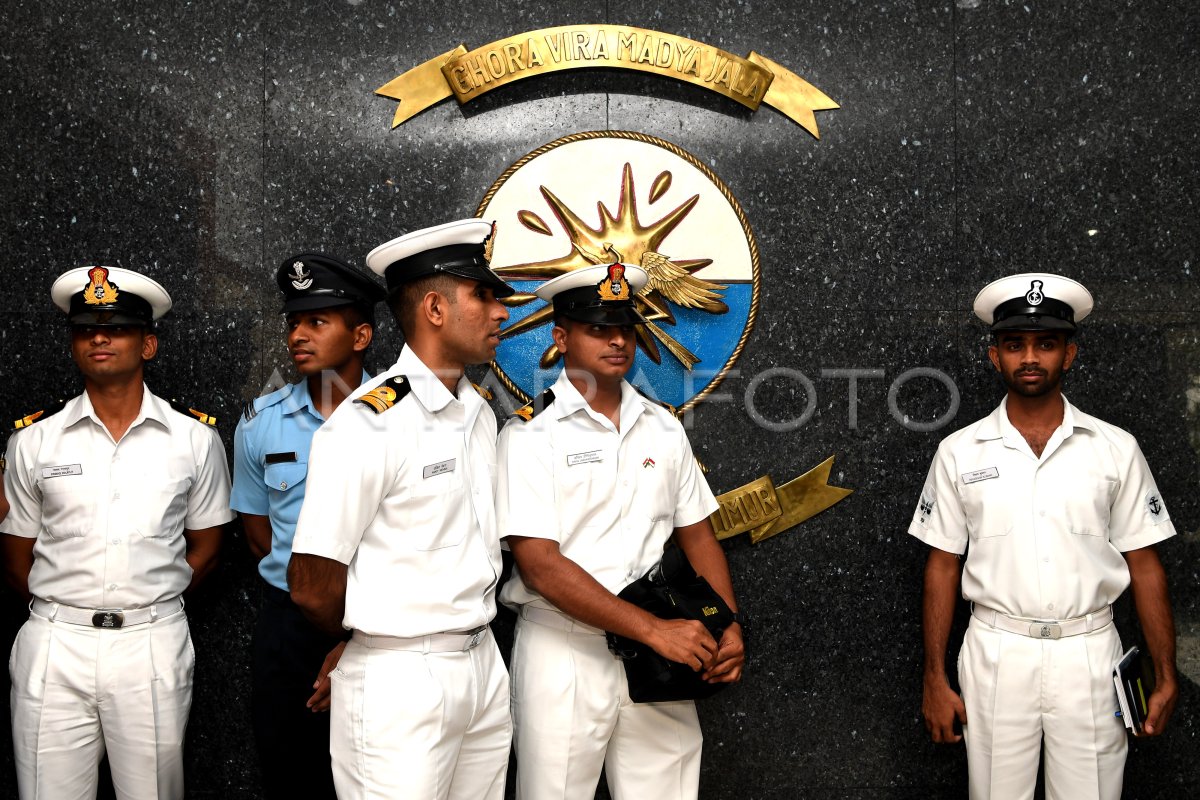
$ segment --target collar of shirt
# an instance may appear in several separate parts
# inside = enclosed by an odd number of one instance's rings
[[[292,388],[290,392],[280,403],[280,407],[283,414],[290,415],[302,410],[307,410],[317,421],[324,421],[324,418],[314,404],[308,386],[308,379],[303,379],[294,384],[290,384]],[[364,369],[359,385],[361,386],[370,380],[371,376]]]
[[[409,381],[411,392],[428,412],[436,414],[456,400],[465,406],[467,420],[473,419],[483,405],[483,401],[464,374],[457,383],[455,393],[451,394],[439,378],[406,344],[402,349],[397,361],[389,373],[405,375]]]
[[[1024,438],[1020,432],[1012,425],[1007,413],[1007,395],[992,413],[982,420],[976,431],[975,438],[980,441],[1003,439],[1006,444],[1012,447],[1019,447]],[[1072,435],[1075,429],[1082,429],[1095,432],[1097,427],[1088,415],[1076,411],[1065,395],[1062,396],[1064,407],[1063,420],[1059,427],[1064,439]]]
[[[171,410],[167,404],[152,394],[143,382],[143,394],[138,415],[130,425],[128,430],[132,430],[145,421],[150,420],[156,422],[164,428],[170,430],[169,418],[168,414]],[[72,426],[86,418],[91,420],[102,428],[107,429],[96,413],[88,393],[86,389],[79,397],[79,402],[65,411],[64,428]]]
[[[598,423],[614,432],[618,432],[612,422],[607,417],[594,411],[582,395],[568,379],[565,367],[560,373],[552,389],[555,399],[552,407],[559,420],[564,419],[572,414],[582,411]],[[619,416],[620,428],[619,434],[623,437],[631,428],[646,408],[646,400],[626,381],[622,380]]]

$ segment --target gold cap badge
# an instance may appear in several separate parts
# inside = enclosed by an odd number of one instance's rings
[[[630,287],[628,282],[625,278],[625,265],[619,262],[608,265],[607,275],[598,286],[598,294],[601,301],[628,301],[630,297]]]
[[[88,270],[89,283],[84,290],[84,302],[88,305],[111,305],[115,303],[118,297],[117,288],[108,282],[109,270],[100,266],[96,266]]]

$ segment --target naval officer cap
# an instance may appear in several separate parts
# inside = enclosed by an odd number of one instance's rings
[[[370,308],[385,298],[386,292],[374,279],[334,257],[318,253],[300,253],[284,259],[276,274],[276,281],[284,296],[284,303],[281,312],[285,313],[351,305],[358,305]]]
[[[98,266],[86,266],[70,270],[62,274],[51,287],[51,297],[54,304],[68,316],[69,324],[93,326],[149,326],[169,311],[172,306],[170,295],[159,283],[135,271],[116,267]]]
[[[385,278],[389,295],[394,293],[404,285],[429,276],[444,274],[478,282],[491,288],[495,297],[502,298],[512,295],[514,290],[490,269],[488,239],[493,236],[493,223],[477,219],[465,219],[415,231],[392,240],[373,249],[367,256],[367,264],[371,271]]]
[[[643,324],[648,322],[637,309],[634,298],[648,282],[648,274],[640,267],[619,262],[576,269],[545,282],[535,292],[538,297],[552,303],[554,315],[595,325],[620,326]]]
[[[991,327],[992,332],[1052,330],[1074,333],[1077,325],[1093,310],[1093,297],[1086,288],[1072,279],[1049,273],[1024,273],[999,279],[989,284],[980,291],[974,302],[974,314]]]

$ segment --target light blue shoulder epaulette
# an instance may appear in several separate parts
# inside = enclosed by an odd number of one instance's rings
[[[278,389],[265,395],[260,396],[249,401],[243,407],[242,415],[244,422],[252,419],[262,410],[278,403],[289,397],[296,385],[289,383]]]

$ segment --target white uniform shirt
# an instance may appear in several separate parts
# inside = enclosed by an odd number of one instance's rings
[[[961,591],[965,598],[1013,616],[1046,619],[1065,619],[1085,615],[1112,603],[1130,585],[1129,570],[1121,553],[1165,540],[1176,533],[1147,464],[1131,434],[1073,408],[1064,398],[1064,420],[1049,440],[1039,460],[1007,417],[1007,399],[989,416],[948,436],[939,446],[908,532],[927,544],[957,555],[966,552]]]
[[[28,588],[35,597],[83,608],[138,608],[176,597],[188,586],[193,572],[185,559],[184,529],[197,530],[222,525],[234,517],[229,507],[230,483],[224,450],[216,430],[174,409],[144,387],[140,413],[117,443],[98,418],[86,392],[68,402],[61,411],[16,433],[9,441],[4,485],[12,509],[0,527],[1,532],[36,540]]]
[[[501,534],[550,539],[559,543],[561,553],[585,570],[610,592],[616,593],[648,571],[660,558],[673,529],[699,522],[719,507],[699,468],[683,428],[672,415],[656,403],[638,394],[628,383],[622,383],[618,430],[608,418],[594,411],[562,373],[552,388],[555,400],[529,422],[514,417],[499,435],[498,456],[500,467],[497,510]],[[550,602],[528,588],[517,571],[501,591],[501,601],[512,607],[530,603],[552,609]]]
[[[344,626],[371,635],[417,637],[441,632],[470,630],[488,623],[495,615],[494,591],[501,565],[494,509],[496,418],[465,377],[456,386],[456,398],[406,345],[394,366],[358,388],[313,436],[305,498],[292,547],[293,552],[322,556],[349,565]],[[406,376],[412,390],[395,405],[380,413],[354,400],[397,374]]]

